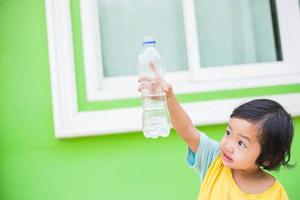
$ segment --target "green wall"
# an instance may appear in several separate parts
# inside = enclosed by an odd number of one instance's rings
[[[51,96],[49,65],[46,30],[44,1],[40,0],[19,1],[15,0],[0,0],[0,124],[0,200],[62,200],[101,199],[105,200],[130,199],[183,200],[196,199],[199,188],[199,183],[196,173],[186,165],[185,160],[186,146],[176,134],[172,133],[168,138],[155,140],[145,139],[140,132],[135,133],[60,140],[54,138],[53,118]],[[300,165],[292,170],[284,170],[274,174],[285,186],[287,191],[292,199],[300,199],[300,192],[295,183],[300,177]],[[296,118],[296,133],[292,152],[293,162],[300,161],[300,118]],[[213,138],[220,139],[225,129],[225,125],[199,127]],[[299,85],[273,87],[273,93],[299,92]],[[192,100],[198,98],[199,94],[182,97],[182,101]],[[241,91],[236,91],[234,95],[243,96]],[[215,94],[206,94],[207,98],[211,98]],[[254,89],[253,93],[259,93],[260,89]],[[222,94],[226,97],[226,91]]]

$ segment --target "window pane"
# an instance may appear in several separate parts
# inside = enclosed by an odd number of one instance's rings
[[[99,7],[101,38],[102,52],[104,68],[104,77],[131,75],[136,73],[136,59],[142,48],[142,42],[145,35],[153,35],[157,40],[157,46],[160,53],[166,66],[167,71],[172,71],[187,70],[187,65],[186,48],[185,44],[182,5],[181,0],[121,0],[98,0]]]
[[[201,63],[202,67],[242,64],[251,63],[270,62],[282,60],[279,31],[278,27],[275,0],[244,0],[240,1],[232,0],[195,0],[199,43]]]

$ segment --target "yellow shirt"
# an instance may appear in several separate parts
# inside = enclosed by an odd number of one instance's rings
[[[220,155],[218,155],[209,168],[204,178],[203,182],[201,186],[200,193],[197,200],[255,200],[259,199],[266,200],[287,200],[288,197],[282,185],[276,180],[274,184],[270,188],[263,192],[258,194],[248,194],[240,190],[234,180],[232,176],[231,170],[223,165]]]

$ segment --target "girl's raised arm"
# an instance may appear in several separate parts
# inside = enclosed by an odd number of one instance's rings
[[[168,110],[169,110],[170,118],[173,127],[176,131],[183,139],[194,153],[196,152],[199,144],[200,139],[200,135],[194,126],[190,118],[179,103],[176,98],[171,85],[165,82],[163,84],[164,91],[166,94]]]

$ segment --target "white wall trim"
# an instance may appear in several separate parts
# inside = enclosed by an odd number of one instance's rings
[[[127,108],[125,109],[121,109],[87,112],[78,112],[68,121],[66,126],[56,127],[56,137],[59,138],[78,137],[83,136],[102,135],[109,134],[126,133],[136,131],[141,131],[141,108]],[[183,107],[191,118],[195,125],[209,125],[227,123],[230,114],[235,107],[255,97],[248,97],[245,98],[217,100],[183,104]],[[264,96],[259,98],[267,98],[275,100],[280,103],[294,116],[300,116],[300,94],[287,94],[285,95]]]
[[[78,108],[76,87],[75,74],[75,68],[73,50],[71,20],[69,0],[45,0],[46,6],[46,12],[48,36],[48,40],[50,67],[51,82],[55,135],[56,138],[61,138],[108,134],[123,133],[141,130],[141,107],[96,111],[79,112]],[[233,108],[242,102],[256,97],[249,97],[245,98],[228,99],[187,103],[182,105],[191,117],[195,125],[223,123],[227,122],[229,114]],[[273,99],[281,103],[293,115],[300,115],[300,94],[284,94],[263,97]],[[196,89],[201,90],[201,85],[197,85]],[[247,84],[251,86],[250,80]],[[293,75],[297,78],[299,76]],[[214,83],[207,83],[208,85]]]

